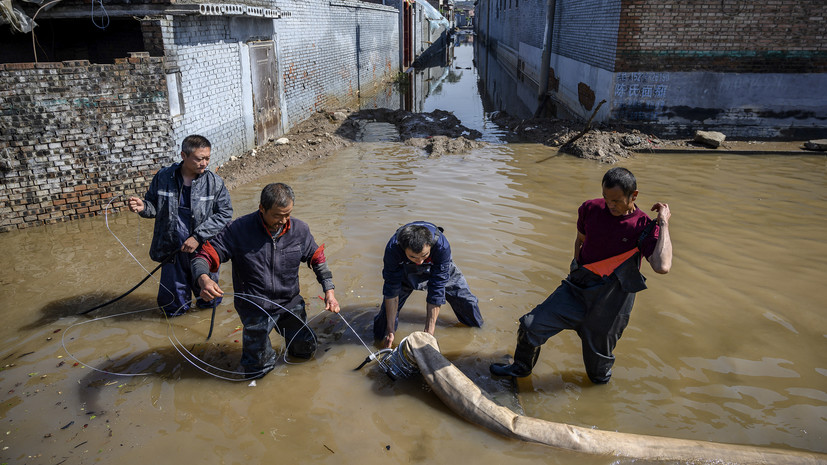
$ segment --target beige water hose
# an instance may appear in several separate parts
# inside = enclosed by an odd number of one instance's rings
[[[466,420],[512,438],[539,443],[562,449],[590,454],[650,460],[744,464],[818,464],[827,465],[827,455],[789,450],[742,446],[703,441],[688,440],[596,430],[519,415],[495,402],[441,354],[435,338],[426,332],[415,332],[403,340],[398,349],[414,359],[423,377],[440,399],[452,410]]]

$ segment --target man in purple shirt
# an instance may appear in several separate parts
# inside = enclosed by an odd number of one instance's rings
[[[584,362],[589,379],[598,385],[609,381],[615,357],[612,353],[628,322],[636,293],[646,288],[645,279],[640,272],[641,257],[645,257],[655,272],[665,274],[671,269],[672,249],[668,226],[671,214],[667,204],[658,202],[650,209],[657,212],[657,220],[652,220],[634,204],[638,193],[635,176],[626,168],[612,168],[604,176],[602,182],[603,198],[585,201],[578,210],[577,235],[574,246],[574,258],[569,275],[547,299],[521,318],[513,364],[495,363],[489,367],[493,375],[523,377],[530,375],[539,355],[541,344],[564,329],[576,330],[581,340]]]

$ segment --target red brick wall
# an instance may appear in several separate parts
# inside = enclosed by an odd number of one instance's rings
[[[118,59],[114,65],[91,64],[87,61],[0,64],[0,231],[97,215],[114,195],[142,194],[157,169],[176,155],[171,137],[171,126],[162,58],[149,58],[145,53],[138,57]],[[122,205],[120,198],[114,207]]]
[[[827,69],[827,0],[622,0],[615,71],[698,71],[776,73],[824,73]]]

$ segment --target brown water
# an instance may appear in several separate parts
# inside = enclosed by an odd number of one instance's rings
[[[297,193],[294,215],[310,224],[318,243],[324,242],[345,318],[369,344],[371,319],[381,296],[381,255],[385,242],[399,225],[412,220],[430,220],[444,227],[457,262],[480,300],[486,324],[482,329],[461,328],[447,305],[440,316],[436,334],[443,352],[457,367],[504,404],[535,417],[599,429],[682,438],[827,452],[827,322],[823,298],[827,253],[827,158],[819,156],[640,155],[623,163],[638,176],[642,209],[662,200],[670,204],[675,255],[672,273],[661,277],[643,265],[650,289],[639,294],[630,324],[618,346],[613,380],[606,386],[592,386],[583,372],[579,340],[569,331],[546,343],[534,375],[517,383],[489,377],[487,366],[513,351],[518,318],[547,296],[562,279],[572,254],[577,208],[582,201],[600,196],[599,182],[607,166],[566,156],[548,158],[554,152],[537,145],[493,145],[466,155],[427,158],[413,148],[391,143],[363,143],[323,160],[290,169],[231,191],[236,216],[256,209],[260,187],[275,180],[289,183]],[[229,300],[219,307],[213,337],[206,343],[210,311],[199,311],[167,322],[151,310],[157,286],[152,280],[124,300],[84,318],[73,314],[124,292],[145,273],[108,231],[103,217],[0,235],[3,324],[0,330],[0,420],[0,462],[7,463],[294,463],[504,463],[601,464],[634,462],[581,455],[503,438],[458,418],[441,404],[418,377],[393,383],[373,364],[353,372],[369,352],[339,317],[321,313],[320,290],[311,273],[302,270],[303,288],[321,345],[314,360],[301,364],[284,364],[252,386],[215,377],[196,368],[183,348],[223,370],[235,370],[239,356],[240,325]],[[112,232],[149,268],[155,266],[146,258],[152,223],[129,213],[109,216]],[[415,293],[402,312],[398,340],[424,325],[424,293]],[[225,290],[231,291],[229,265],[221,273]],[[233,377],[209,367],[214,375]]]

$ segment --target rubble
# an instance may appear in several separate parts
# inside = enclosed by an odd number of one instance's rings
[[[822,139],[818,140],[812,140],[805,142],[803,148],[807,150],[820,151],[827,151],[827,139]]]

